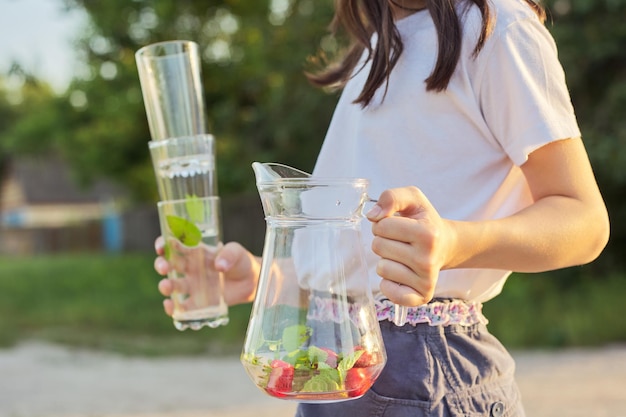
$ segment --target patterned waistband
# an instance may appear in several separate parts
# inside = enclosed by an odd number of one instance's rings
[[[414,326],[420,323],[426,323],[432,326],[445,326],[455,324],[463,326],[469,326],[480,323],[487,324],[488,320],[482,313],[482,303],[462,300],[458,299],[435,299],[427,304],[416,307],[407,307],[406,322]],[[376,314],[379,321],[388,320],[394,323],[395,311],[395,304],[386,298],[375,299]]]

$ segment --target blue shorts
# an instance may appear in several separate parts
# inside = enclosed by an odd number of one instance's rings
[[[483,322],[467,326],[458,324],[433,326],[423,323],[415,325],[409,324],[399,327],[386,320],[380,322],[387,355],[387,364],[372,388],[361,398],[336,403],[314,404],[300,403],[295,417],[433,417],[466,416],[525,417],[521,402],[521,398],[514,379],[515,361],[497,339],[490,334]]]

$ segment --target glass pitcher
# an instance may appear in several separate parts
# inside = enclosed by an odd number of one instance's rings
[[[263,164],[255,162],[253,167],[266,218],[267,228],[258,288],[251,315],[241,360],[248,374],[256,385],[271,396],[305,402],[332,402],[361,397],[370,387],[386,364],[386,356],[367,275],[360,233],[363,205],[369,201],[366,193],[369,181],[362,179],[326,179],[312,177],[308,174],[280,164]]]

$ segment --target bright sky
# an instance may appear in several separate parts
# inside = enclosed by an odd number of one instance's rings
[[[47,80],[59,91],[63,90],[68,84],[72,76],[72,70],[76,58],[73,51],[72,42],[80,33],[85,24],[86,19],[84,15],[76,12],[70,14],[63,11],[63,0],[0,0],[0,74],[5,75],[11,66],[12,62],[17,61],[29,72],[40,78]]]

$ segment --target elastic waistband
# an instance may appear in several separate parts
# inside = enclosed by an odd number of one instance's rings
[[[407,307],[406,323],[410,324],[414,326],[421,323],[426,323],[432,326],[441,326],[454,325],[469,326],[480,323],[487,324],[488,320],[482,313],[482,303],[457,299],[435,299],[428,303],[417,307]],[[395,304],[386,298],[376,298],[375,304],[378,321],[382,321],[386,320],[394,322],[395,312]]]

